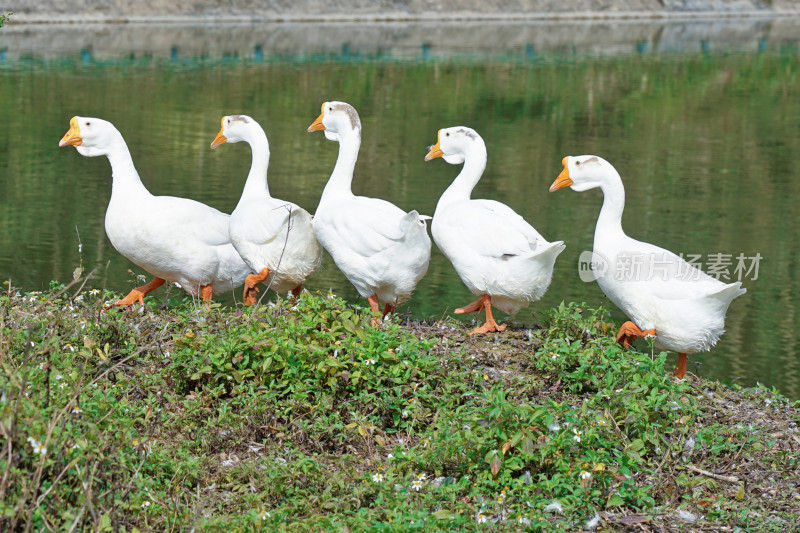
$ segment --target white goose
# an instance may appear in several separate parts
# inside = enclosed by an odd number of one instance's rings
[[[240,201],[231,215],[229,228],[232,244],[253,273],[246,278],[244,290],[244,301],[247,306],[257,303],[258,284],[265,281],[276,292],[281,293],[291,290],[295,296],[299,294],[306,279],[318,269],[322,258],[322,250],[313,234],[311,214],[293,203],[271,197],[267,181],[267,175],[270,153],[267,137],[260,125],[250,117],[243,115],[232,115],[221,118],[221,130],[211,144],[211,149],[225,143],[247,142],[251,146],[252,162]]]
[[[593,264],[601,267],[595,277],[603,292],[632,320],[622,324],[616,339],[627,347],[635,337],[655,336],[654,346],[680,353],[675,375],[681,378],[685,375],[688,353],[707,351],[716,343],[724,331],[724,320],[727,309],[733,299],[745,293],[740,282],[726,284],[704,273],[668,250],[630,238],[624,232],[621,224],[625,195],[621,178],[612,165],[598,156],[585,155],[562,158],[563,169],[550,188],[551,192],[567,186],[578,192],[600,187],[603,192],[604,200],[598,219],[594,238]]]
[[[363,297],[367,298],[373,311],[379,311],[379,301],[386,302],[382,314],[387,315],[410,297],[417,284],[427,271],[431,250],[431,243],[424,218],[416,211],[405,212],[385,200],[354,195],[350,188],[361,139],[361,123],[356,110],[346,102],[323,102],[321,115],[309,126],[308,131],[324,130],[326,138],[340,142],[339,153],[335,167],[324,190],[314,217],[313,228],[319,242],[330,254],[337,266]]]
[[[70,120],[70,129],[59,142],[59,146],[74,145],[80,154],[90,157],[107,156],[112,168],[112,192],[105,219],[106,232],[114,248],[124,256],[154,276],[150,283],[134,289],[124,298],[117,301],[114,305],[130,305],[136,302],[143,303],[144,295],[168,281],[178,283],[185,291],[208,302],[214,294],[226,292],[242,284],[250,271],[231,244],[228,229],[229,216],[213,208],[194,200],[165,196],[154,196],[145,188],[135,168],[128,148],[120,132],[109,122],[101,119],[75,116]]]
[[[439,200],[432,220],[432,233],[437,246],[451,262],[464,283],[479,299],[471,304],[455,310],[456,314],[485,310],[487,323],[473,330],[471,334],[503,331],[507,326],[497,324],[492,315],[492,305],[509,314],[514,314],[528,304],[542,297],[550,283],[556,258],[565,248],[562,241],[548,242],[529,224],[508,206],[493,200],[474,200],[470,197],[486,166],[487,154],[484,140],[473,130],[466,127],[453,127],[439,130],[437,142],[425,157],[426,161],[440,157],[452,164],[464,164],[461,171]]]

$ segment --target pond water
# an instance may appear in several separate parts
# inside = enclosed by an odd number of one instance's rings
[[[269,179],[272,194],[313,211],[337,157],[337,144],[306,131],[324,100],[341,99],[355,105],[363,122],[363,140],[353,186],[355,193],[385,198],[404,208],[432,215],[438,198],[460,169],[440,160],[422,161],[441,126],[468,125],[484,136],[489,156],[487,169],[473,196],[499,200],[514,208],[550,240],[564,240],[568,248],[557,261],[552,285],[545,297],[516,316],[520,323],[536,323],[536,313],[567,300],[608,307],[619,321],[622,317],[596,285],[578,279],[579,253],[590,249],[602,193],[547,192],[565,155],[598,154],[617,166],[628,192],[623,224],[629,235],[699,259],[707,271],[711,262],[734,278],[740,254],[750,269],[758,256],[758,272],[741,272],[748,293],[731,304],[722,341],[709,353],[690,357],[690,371],[719,379],[774,386],[791,397],[800,399],[800,318],[800,238],[798,232],[800,189],[800,65],[796,40],[774,37],[775,27],[759,21],[744,33],[734,25],[735,40],[698,35],[695,21],[682,29],[630,25],[640,33],[578,23],[559,31],[546,25],[528,26],[514,34],[502,25],[484,34],[420,26],[336,26],[328,28],[273,26],[271,32],[287,31],[282,39],[258,27],[150,27],[5,27],[0,34],[0,275],[25,291],[41,289],[52,279],[67,280],[78,264],[101,271],[95,286],[127,291],[141,271],[115,252],[104,234],[103,221],[112,183],[106,159],[85,158],[57,144],[73,115],[96,116],[112,121],[125,136],[143,181],[154,194],[190,197],[230,213],[238,200],[251,158],[245,143],[209,150],[223,114],[250,114],[265,128],[272,148]],[[420,318],[442,318],[473,299],[445,258],[434,248],[430,270],[403,311]],[[307,288],[358,299],[328,256],[321,271],[308,281]],[[593,43],[586,34],[613,36]]]

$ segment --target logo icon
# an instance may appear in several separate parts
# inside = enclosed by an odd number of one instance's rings
[[[579,255],[578,266],[579,276],[581,280],[588,283],[603,277],[609,269],[609,263],[604,255],[593,251],[584,251]]]

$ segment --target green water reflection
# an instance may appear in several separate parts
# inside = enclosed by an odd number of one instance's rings
[[[57,147],[72,115],[96,116],[112,121],[125,136],[140,174],[152,193],[192,197],[229,213],[236,204],[249,167],[249,151],[245,143],[209,150],[222,114],[249,113],[264,126],[271,144],[270,187],[274,196],[294,201],[313,212],[337,156],[336,144],[305,131],[324,100],[337,99],[352,103],[361,115],[365,132],[353,187],[357,193],[389,199],[404,208],[432,214],[438,198],[459,170],[441,160],[425,163],[426,146],[434,142],[438,127],[470,125],[484,137],[490,157],[486,173],[473,196],[497,199],[512,206],[550,240],[563,239],[568,247],[558,260],[552,286],[543,300],[517,315],[520,322],[535,323],[533,312],[570,300],[612,307],[596,285],[579,281],[576,262],[581,251],[590,249],[601,193],[547,192],[564,155],[599,154],[614,164],[623,176],[628,196],[623,224],[630,235],[683,253],[762,256],[757,280],[746,279],[747,295],[734,301],[728,315],[727,332],[713,352],[690,358],[690,368],[701,374],[750,384],[759,381],[800,399],[800,366],[797,299],[800,294],[800,247],[797,224],[800,195],[800,68],[796,52],[750,54],[643,57],[562,61],[463,63],[437,62],[243,62],[85,65],[80,60],[48,64],[25,63],[0,70],[0,275],[26,290],[40,289],[51,279],[67,280],[79,262],[102,270],[98,283],[123,292],[131,286],[134,266],[114,251],[104,234],[103,221],[111,185],[109,163]],[[472,300],[449,264],[435,249],[429,271],[405,310],[418,317],[441,317]],[[307,283],[307,288],[357,298],[328,257],[322,270]],[[84,246],[79,257],[76,227]]]

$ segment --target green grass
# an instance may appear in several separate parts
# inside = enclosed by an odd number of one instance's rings
[[[581,529],[597,512],[605,529],[621,530],[632,523],[649,523],[668,530],[727,527],[779,531],[798,526],[798,410],[773,390],[733,388],[700,379],[674,380],[665,367],[666,355],[620,349],[606,312],[569,304],[545,312],[534,327],[513,326],[505,334],[475,339],[457,322],[422,323],[395,319],[376,328],[369,327],[370,312],[333,296],[305,293],[295,302],[284,300],[251,309],[197,306],[193,301],[148,299],[146,308],[102,311],[111,294],[53,283],[49,292],[21,294],[8,284],[0,295],[0,432],[0,531],[33,531],[201,531],[433,531],[438,530],[549,531]]]

